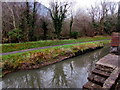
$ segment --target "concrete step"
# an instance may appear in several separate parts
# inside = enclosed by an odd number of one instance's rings
[[[116,68],[111,74],[109,78],[106,78],[108,79],[104,82],[103,87],[104,88],[110,88],[114,87],[114,86],[117,82],[120,77],[120,68]]]
[[[94,74],[91,74],[88,78],[88,80],[93,82],[101,86],[103,86],[104,83],[107,78]]]
[[[112,72],[114,69],[110,67],[100,65],[96,65],[96,67],[95,68],[99,70],[107,72],[112,73]]]
[[[92,72],[92,73],[106,78],[110,76],[111,73],[100,70],[95,68]]]
[[[97,90],[95,89],[103,88],[101,86],[89,81],[90,82],[88,82],[83,86],[83,90],[87,89],[88,90],[93,90],[91,89]]]

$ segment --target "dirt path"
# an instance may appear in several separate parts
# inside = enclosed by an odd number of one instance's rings
[[[51,46],[48,46],[36,48],[28,49],[17,51],[10,52],[4,53],[0,53],[0,55],[8,55],[12,54],[25,52],[30,51],[41,49],[46,49],[47,48],[60,46],[67,45],[76,44],[78,43],[71,43],[67,44],[64,44]],[[106,40],[101,40],[91,41],[81,42],[77,42],[80,43],[93,42],[101,41],[110,40],[108,39],[104,39]]]

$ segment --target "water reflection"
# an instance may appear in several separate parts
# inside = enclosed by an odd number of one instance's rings
[[[106,47],[105,48],[83,55],[60,62],[56,64],[51,65],[40,69],[34,70],[23,71],[19,71],[14,73],[9,74],[4,77],[2,82],[3,88],[80,88],[87,82],[87,78],[90,72],[94,67],[95,62],[99,60],[99,59],[107,54],[108,54],[108,49],[110,48]]]
[[[67,87],[68,85],[67,86],[68,81],[67,83],[66,73],[65,75],[64,71],[63,67],[64,68],[63,64],[58,64],[60,65],[56,65],[54,69],[54,74],[52,80],[52,86],[55,87]]]

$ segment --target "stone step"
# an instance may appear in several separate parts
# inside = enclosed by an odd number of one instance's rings
[[[120,68],[117,68],[111,73],[110,78],[109,76],[105,82],[104,81],[103,88],[110,88],[114,87],[116,83],[120,77]]]
[[[95,68],[99,70],[107,72],[112,73],[112,72],[114,69],[110,67],[108,67],[101,65],[96,65],[96,67]]]
[[[94,90],[102,88],[101,86],[89,81],[90,82],[88,82],[83,86],[83,90],[88,89],[86,90],[90,90],[94,89]]]
[[[91,74],[88,78],[88,80],[93,82],[101,86],[103,86],[104,83],[107,78],[94,74]]]
[[[106,77],[106,78],[110,76],[111,73],[100,70],[95,68],[92,72],[94,74],[101,76]]]

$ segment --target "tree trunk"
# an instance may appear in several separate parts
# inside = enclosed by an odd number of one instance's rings
[[[13,10],[10,6],[10,4],[9,6],[7,2],[8,9],[10,10],[10,11],[12,15],[13,23],[14,29],[16,29],[16,23],[14,14]]]
[[[72,28],[73,22],[73,16],[71,16],[70,26],[70,30],[69,35],[71,37]]]

